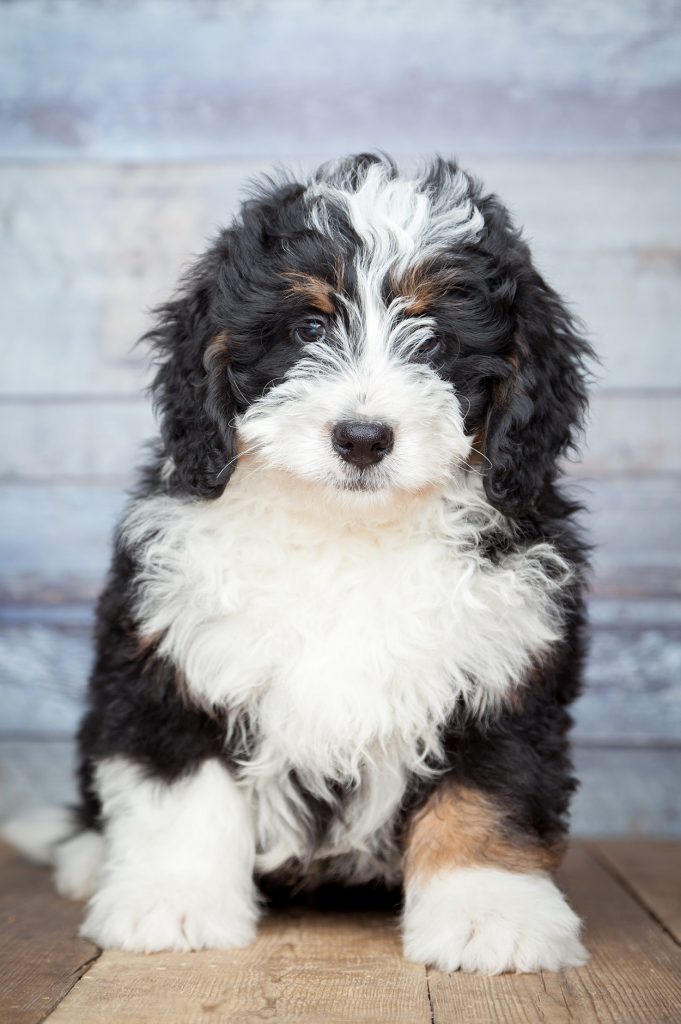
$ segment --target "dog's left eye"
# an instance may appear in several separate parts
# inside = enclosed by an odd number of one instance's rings
[[[321,318],[307,318],[298,325],[294,331],[294,335],[300,342],[304,344],[323,341],[326,336],[326,324]]]

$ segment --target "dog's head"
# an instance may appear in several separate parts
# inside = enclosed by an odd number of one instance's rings
[[[529,251],[502,205],[455,164],[437,160],[419,177],[402,177],[387,158],[362,156],[322,167],[308,183],[267,181],[192,269],[178,298],[162,309],[158,327],[150,334],[161,360],[153,387],[161,418],[166,485],[172,490],[210,498],[221,494],[240,457],[336,490],[384,497],[442,485],[458,473],[481,473],[489,502],[508,515],[523,516],[555,477],[557,457],[571,445],[585,404],[584,361],[589,350],[561,302],[533,268]]]

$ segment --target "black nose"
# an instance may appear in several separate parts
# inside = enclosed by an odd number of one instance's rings
[[[394,442],[393,430],[388,426],[378,423],[362,421],[344,421],[335,425],[332,431],[332,440],[333,446],[343,460],[358,466],[363,467],[378,463],[392,449]]]

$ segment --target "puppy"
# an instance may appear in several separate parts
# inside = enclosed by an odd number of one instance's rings
[[[585,549],[573,522],[576,508],[557,487],[558,458],[572,446],[585,408],[585,366],[590,350],[556,293],[543,281],[504,206],[456,164],[437,159],[416,176],[402,175],[388,158],[364,155],[322,166],[307,182],[285,177],[257,184],[237,217],[195,264],[148,336],[158,360],[153,392],[161,433],[116,535],[111,572],[99,604],[95,663],[80,737],[82,802],[76,819],[64,814],[31,840],[14,838],[55,861],[59,891],[89,901],[82,933],[103,947],[142,951],[240,947],[254,940],[262,884],[312,888],[322,883],[402,885],[404,956],[447,971],[539,971],[583,963],[579,922],[551,877],[563,851],[572,778],[566,734],[582,668]]]

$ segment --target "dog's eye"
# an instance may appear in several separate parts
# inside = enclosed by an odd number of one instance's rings
[[[301,322],[294,330],[294,334],[298,341],[305,344],[324,341],[326,334],[326,323],[320,318],[310,317]]]
[[[433,359],[440,354],[443,348],[443,343],[441,338],[437,336],[431,336],[419,344],[414,351],[414,358],[425,361]]]

